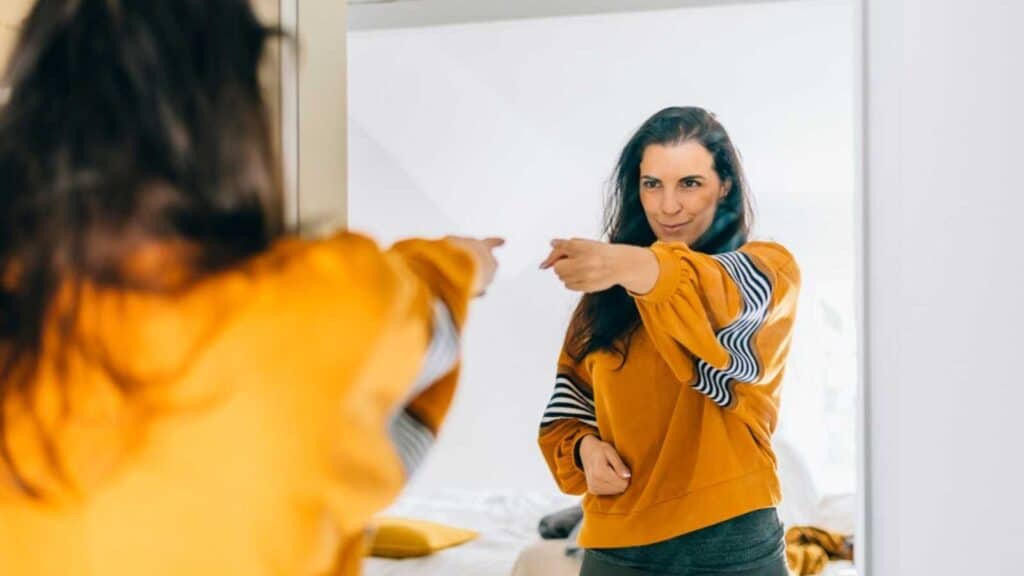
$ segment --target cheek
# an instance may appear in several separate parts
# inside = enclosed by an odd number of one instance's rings
[[[658,199],[655,193],[642,190],[639,195],[641,205],[646,217],[649,219],[657,212]]]
[[[691,213],[701,218],[712,218],[717,208],[718,200],[718,194],[709,190],[703,190],[699,193],[692,195],[689,205]]]

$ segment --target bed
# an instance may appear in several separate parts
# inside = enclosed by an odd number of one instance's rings
[[[406,495],[387,511],[387,515],[423,519],[477,531],[480,537],[468,543],[424,557],[399,560],[369,558],[364,565],[364,575],[369,576],[577,576],[580,561],[565,554],[566,540],[541,540],[537,532],[537,524],[542,516],[576,503],[577,499],[569,496],[502,492],[479,492],[446,490],[430,494]],[[856,576],[850,562],[832,562],[824,576]]]
[[[580,561],[565,555],[566,540],[541,540],[537,530],[539,521],[543,516],[578,503],[578,497],[555,494],[521,493],[495,491],[421,490],[405,493],[384,515],[427,520],[477,531],[480,537],[468,543],[424,557],[400,560],[369,558],[364,567],[365,576],[577,576]],[[778,510],[785,525],[816,525],[835,532],[847,534],[854,532],[855,500],[852,494],[830,495],[819,494],[805,463],[791,445],[780,437],[774,443],[780,480],[785,497]],[[826,569],[824,576],[855,576],[855,571],[849,562],[833,562]]]
[[[453,490],[443,490],[427,494],[407,494],[384,513],[389,516],[409,517],[433,521],[479,532],[480,537],[465,544],[424,557],[399,560],[369,558],[364,565],[364,576],[448,576],[510,576],[521,552],[541,540],[536,529],[540,518],[554,511],[574,504],[579,500],[570,496],[503,492],[480,492]]]

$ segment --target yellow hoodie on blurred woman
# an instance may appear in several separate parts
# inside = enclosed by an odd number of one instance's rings
[[[363,236],[341,234],[321,241],[287,240],[241,266],[169,293],[133,292],[88,285],[82,289],[77,317],[62,348],[56,326],[48,326],[41,359],[27,395],[11,396],[3,407],[5,442],[18,475],[0,465],[0,574],[26,576],[280,575],[358,573],[364,527],[373,514],[393,500],[431,442],[447,410],[455,387],[458,337],[476,274],[474,257],[447,242],[407,241],[384,252]],[[17,476],[38,494],[33,498],[17,485]]]

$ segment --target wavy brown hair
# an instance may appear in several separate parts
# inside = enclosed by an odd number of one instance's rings
[[[730,191],[718,206],[710,228],[689,248],[712,255],[735,250],[746,242],[752,220],[752,211],[747,184],[738,152],[725,129],[712,114],[699,107],[671,107],[659,111],[643,123],[632,136],[622,151],[616,166],[606,207],[604,232],[609,242],[648,247],[658,240],[647,219],[640,198],[640,166],[645,149],[651,145],[671,145],[692,141],[700,143],[713,157],[715,171],[723,183],[732,182]],[[574,313],[567,341],[569,354],[578,362],[594,351],[606,350],[619,355],[624,365],[628,355],[630,338],[639,324],[639,312],[633,299],[621,285],[600,292],[583,295]]]
[[[259,22],[247,0],[38,0],[24,23],[5,74],[9,98],[0,106],[0,467],[6,467],[26,492],[32,493],[12,460],[4,409],[14,396],[30,394],[57,292],[87,282],[128,289],[157,290],[161,287],[125,273],[124,261],[137,250],[154,242],[187,247],[187,269],[196,279],[230,267],[266,249],[282,233],[281,184],[258,72],[269,39],[280,34]],[[72,325],[78,304],[61,310],[58,326]]]

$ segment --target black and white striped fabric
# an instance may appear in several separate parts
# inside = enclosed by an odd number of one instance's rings
[[[410,475],[417,470],[425,459],[435,440],[435,435],[429,428],[414,417],[407,410],[403,409],[392,420],[390,426],[390,435],[399,455],[407,475]]]
[[[434,304],[432,337],[419,375],[410,391],[406,404],[452,370],[458,362],[459,354],[459,334],[448,307],[438,299]],[[434,432],[408,412],[403,405],[390,422],[389,433],[406,471],[410,475],[419,467],[435,440]]]
[[[729,406],[733,400],[733,382],[754,383],[760,374],[760,368],[753,344],[755,334],[765,322],[771,301],[772,287],[769,279],[754,264],[749,256],[741,252],[732,252],[713,256],[717,261],[722,264],[739,289],[742,301],[742,309],[738,319],[715,334],[718,340],[730,355],[729,365],[723,370],[716,369],[699,358],[697,364],[698,378],[692,386],[720,406]]]
[[[562,419],[575,419],[597,429],[595,409],[592,393],[567,374],[557,374],[555,388],[543,415],[541,423],[542,428]]]
[[[435,300],[433,314],[433,327],[430,345],[424,357],[423,364],[420,374],[413,386],[410,393],[410,397],[414,397],[451,371],[458,362],[459,354],[459,334],[447,305],[442,300]]]

